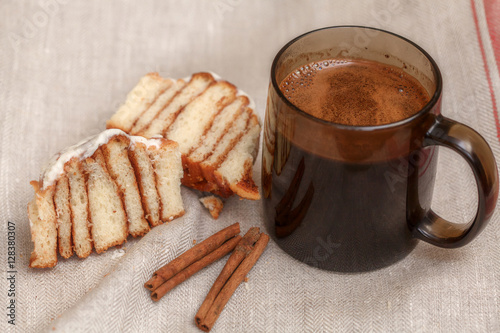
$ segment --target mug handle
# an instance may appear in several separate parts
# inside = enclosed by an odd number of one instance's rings
[[[463,157],[472,169],[478,189],[478,207],[476,215],[468,224],[459,224],[450,222],[440,217],[430,209],[423,218],[415,227],[413,231],[415,236],[420,239],[437,246],[447,248],[457,248],[465,245],[477,236],[485,227],[492,215],[496,205],[499,185],[497,167],[492,150],[482,136],[470,127],[439,115],[427,132],[423,142],[424,146],[438,145],[450,148]]]

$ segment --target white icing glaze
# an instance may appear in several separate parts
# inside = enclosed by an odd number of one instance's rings
[[[161,144],[161,140],[164,137],[160,135],[156,135],[149,139],[139,136],[130,136],[126,135],[129,137],[130,141],[130,146],[133,150],[134,145],[137,143],[141,143],[145,145],[147,147],[154,146],[157,148],[159,148]]]
[[[161,144],[160,138],[156,137],[148,140],[139,136],[131,136],[119,129],[108,129],[96,135],[83,140],[75,145],[69,147],[54,155],[49,161],[40,178],[43,185],[42,190],[54,184],[55,182],[64,171],[64,165],[73,158],[77,157],[78,159],[82,160],[93,155],[100,146],[107,143],[114,135],[122,135],[128,137],[130,140],[130,146],[132,147],[137,143],[142,143],[147,147],[154,146],[159,148]]]
[[[190,75],[181,79],[187,83],[191,80],[192,76],[193,75]]]
[[[254,100],[246,93],[240,89],[238,88],[237,92],[237,96],[245,96],[249,99],[249,103],[248,107],[252,109],[254,112],[256,106]],[[222,79],[219,75],[213,72],[209,71],[206,72],[210,74],[214,77],[214,79],[217,81],[221,81]],[[182,79],[183,80],[186,82],[188,82],[191,80],[192,76],[192,75],[189,76]]]

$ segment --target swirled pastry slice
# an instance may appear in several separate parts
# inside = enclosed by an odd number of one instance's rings
[[[141,135],[149,138],[159,134],[170,140],[178,142],[182,156],[184,176],[182,181],[183,185],[227,197],[236,194],[243,198],[255,200],[260,198],[258,188],[253,179],[252,167],[258,153],[260,130],[260,122],[253,110],[254,106],[250,98],[232,84],[211,73],[202,72],[194,74],[189,78],[178,80],[159,78],[157,73],[146,74],[128,96],[126,101],[107,123],[107,128],[121,128],[133,135]],[[135,91],[142,91],[146,88],[145,96],[156,96],[154,102],[147,99],[137,104]],[[158,90],[157,84],[145,85],[144,82],[164,80],[163,86],[169,86],[161,94],[155,95]]]
[[[130,136],[117,128],[103,132],[63,151],[55,156],[44,171],[40,181],[31,182],[35,191],[35,196],[28,206],[28,211],[34,248],[30,262],[31,267],[53,267],[57,262],[57,252],[66,259],[74,254],[81,258],[86,258],[94,247],[98,254],[124,242],[129,234],[135,237],[144,235],[153,227],[183,215],[184,211],[180,188],[183,172],[180,152],[177,143],[161,138],[146,139],[138,136]]]

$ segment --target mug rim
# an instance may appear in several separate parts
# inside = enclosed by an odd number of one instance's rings
[[[282,47],[276,55],[272,63],[271,72],[271,81],[274,89],[281,100],[283,100],[288,107],[311,120],[322,124],[340,129],[348,130],[369,131],[389,129],[401,126],[409,123],[431,111],[438,102],[442,92],[442,78],[441,73],[437,64],[431,56],[421,47],[409,39],[389,31],[373,27],[354,25],[340,25],[336,26],[330,26],[317,29],[304,33],[294,38]],[[427,58],[434,70],[436,75],[436,89],[429,102],[416,113],[409,117],[398,121],[386,124],[365,126],[340,124],[324,120],[313,116],[299,108],[289,101],[282,92],[276,79],[276,72],[277,62],[285,51],[297,41],[311,34],[321,31],[338,29],[340,28],[358,28],[377,31],[394,36],[408,43],[417,49]]]

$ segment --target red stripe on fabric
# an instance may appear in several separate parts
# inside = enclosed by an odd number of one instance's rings
[[[487,24],[493,48],[498,69],[500,70],[500,2],[497,0],[484,0],[484,4]]]
[[[487,62],[486,55],[483,43],[481,37],[479,23],[475,6],[475,1],[471,0],[471,5],[477,36],[481,52],[485,72],[489,87],[490,94],[492,102],[493,111],[497,133],[497,137],[500,142],[500,125],[497,106],[495,97],[491,78],[489,68]]]

